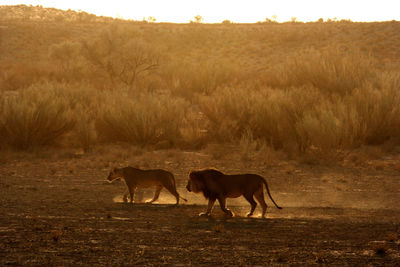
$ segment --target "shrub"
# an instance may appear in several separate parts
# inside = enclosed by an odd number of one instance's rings
[[[92,110],[85,107],[81,105],[76,108],[75,113],[77,115],[77,119],[76,126],[74,130],[76,139],[78,144],[86,151],[90,149],[97,141],[98,134],[96,130],[95,123],[95,119],[96,119],[93,115],[97,110]]]
[[[375,79],[376,75],[374,64],[372,57],[366,56],[359,51],[354,49],[343,52],[336,48],[330,48],[324,51],[319,51],[314,49],[304,50],[293,56],[287,58],[285,63],[280,68],[276,68],[275,73],[275,78],[271,78],[277,86],[285,88],[290,87],[300,87],[306,85],[310,85],[321,90],[323,92],[344,95],[351,92],[353,89],[358,88],[364,85],[366,81]]]
[[[72,118],[76,122],[68,139],[68,145],[79,146],[88,151],[97,141],[97,132],[95,126],[95,121],[98,117],[100,104],[105,101],[104,93],[89,86],[81,84],[50,83],[49,83],[46,85],[52,87],[57,98],[70,108]]]
[[[22,62],[18,62],[16,63],[8,63],[0,65],[0,88],[5,91],[8,90],[16,90],[26,88],[33,84],[46,79],[51,76],[51,67],[47,65],[42,63]]]
[[[375,85],[369,83],[360,88],[354,89],[352,93],[344,97],[325,98],[311,109],[305,113],[304,117],[297,124],[297,130],[301,136],[308,141],[309,145],[325,150],[330,149],[347,149],[357,147],[364,144],[368,145],[381,144],[390,138],[399,138],[400,116],[400,98],[398,88],[400,88],[399,77],[393,75],[383,74],[378,80],[377,78]]]
[[[26,89],[21,91],[14,95],[1,97],[0,114],[0,135],[4,138],[2,143],[19,149],[28,149],[39,146],[52,144],[59,140],[60,137],[71,131],[75,122],[68,104],[61,98],[57,94],[55,88],[48,84],[35,84]]]
[[[114,93],[107,94],[107,99],[102,107],[96,124],[96,128],[100,137],[109,142],[123,141],[138,145],[143,145],[156,144],[162,142],[166,142],[173,144],[180,139],[180,127],[183,121],[185,110],[185,102],[180,99],[172,99],[166,95],[152,94],[141,95]]]
[[[241,88],[219,88],[210,96],[202,96],[199,101],[200,108],[210,122],[208,131],[215,141],[238,141],[247,136],[263,141],[276,149],[283,148],[288,151],[304,151],[312,147],[321,151],[355,148],[361,145],[381,144],[390,138],[399,139],[400,119],[400,95],[398,90],[400,86],[400,79],[398,75],[390,74],[381,74],[373,82],[367,82],[361,87],[354,89],[346,95],[328,95],[313,86],[305,86],[297,88],[283,89],[264,88],[259,90],[249,90]]]
[[[175,95],[182,96],[189,99],[193,98],[197,94],[211,95],[217,88],[230,83],[238,77],[239,71],[237,70],[225,61],[221,61],[202,60],[194,63],[185,61],[181,62],[171,62],[162,69],[163,73],[162,74],[169,86],[168,86]]]
[[[282,148],[286,146],[297,146],[301,150],[305,148],[305,142],[296,130],[296,124],[302,117],[305,111],[312,108],[313,104],[319,100],[320,95],[314,88],[303,88],[287,90],[279,90],[267,88],[260,90],[249,90],[241,88],[226,88],[217,90],[211,97],[202,97],[199,102],[201,109],[211,122],[209,132],[219,141],[237,140],[250,132],[254,139],[261,139],[275,148]]]
[[[373,145],[382,143],[390,138],[399,137],[400,119],[400,75],[396,74],[382,74],[376,81],[374,84],[370,83],[366,84],[365,87],[356,89],[352,95],[345,99],[346,103],[349,108],[355,109],[359,117],[360,128],[359,139],[365,144]]]
[[[83,56],[81,54],[82,46],[77,42],[65,41],[60,43],[51,45],[48,50],[48,56],[51,62],[55,63],[54,76],[59,80],[68,80],[73,81],[82,80],[85,73],[85,67],[87,70]]]
[[[297,129],[297,125],[307,111],[312,109],[316,104],[321,101],[322,96],[315,88],[308,86],[309,87],[294,88],[283,90],[270,90],[267,98],[257,97],[257,102],[252,105],[255,111],[253,116],[249,120],[251,123],[251,128],[255,137],[263,139],[269,144],[275,148],[283,148],[288,151],[298,150],[303,152],[308,146],[308,141]]]
[[[247,91],[243,89],[235,89],[226,87],[228,88],[220,88],[209,96],[201,96],[198,100],[201,111],[203,112],[210,122],[209,129],[208,128],[209,135],[217,141],[222,141],[226,142],[236,138],[240,138],[241,134],[248,128],[248,121],[252,114],[251,108],[255,100],[256,102],[255,92]]]

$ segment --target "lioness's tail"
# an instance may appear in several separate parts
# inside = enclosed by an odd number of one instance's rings
[[[266,188],[268,194],[271,200],[275,205],[278,209],[282,209],[282,207],[278,206],[273,199],[270,193],[268,185],[265,179],[266,178],[261,177],[264,184]]]
[[[172,180],[174,187],[174,189],[179,198],[185,201],[186,203],[187,201],[188,200],[180,196],[176,189],[176,183],[175,178],[173,174],[169,172],[169,175]]]

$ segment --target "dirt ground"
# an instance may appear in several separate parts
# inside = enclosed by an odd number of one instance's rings
[[[0,156],[0,266],[29,266],[104,266],[138,265],[143,266],[165,265],[180,266],[234,266],[307,265],[366,266],[371,265],[400,266],[400,207],[400,156],[396,154],[364,157],[359,155],[350,155],[336,163],[322,164],[313,164],[312,160],[278,160],[271,157],[254,157],[237,153],[226,155],[213,151],[189,152],[171,150],[146,152],[135,148],[113,148],[105,147],[86,154],[68,151],[31,153],[2,152]],[[267,219],[261,219],[259,206],[253,219],[244,217],[250,207],[244,200],[228,199],[228,206],[236,215],[227,219],[216,204],[211,218],[198,217],[206,208],[204,197],[185,191],[186,179],[189,170],[213,167],[229,173],[251,172],[261,174],[267,179],[273,198],[283,209],[278,211],[267,197],[268,206]],[[163,168],[175,173],[179,193],[189,201],[176,207],[172,196],[164,190],[156,204],[131,204],[120,201],[126,185],[122,182],[106,183],[105,179],[111,167],[128,165],[144,168]],[[152,190],[143,190],[146,199],[152,196]]]

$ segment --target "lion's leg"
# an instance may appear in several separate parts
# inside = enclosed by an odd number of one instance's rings
[[[247,218],[248,217],[252,216],[257,205],[257,204],[254,199],[253,196],[254,195],[244,195],[244,196],[246,199],[251,205],[251,209],[249,213],[247,214]]]
[[[257,200],[261,206],[262,208],[262,216],[260,217],[265,218],[266,211],[267,209],[267,205],[264,199],[264,195],[262,187],[261,189],[257,190],[254,195]]]
[[[153,199],[149,200],[151,201],[146,201],[146,203],[152,203],[157,200],[158,200],[160,193],[163,187],[161,186],[157,186],[155,192]]]
[[[224,197],[219,197],[218,200],[221,208],[223,212],[225,212],[228,216],[232,217],[233,215],[233,214],[230,210],[226,208],[226,198]]]
[[[211,212],[213,208],[214,204],[216,200],[215,198],[210,198],[208,204],[207,211],[205,212],[200,213],[199,216],[210,216],[211,214]]]

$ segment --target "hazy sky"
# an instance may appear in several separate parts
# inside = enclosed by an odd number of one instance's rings
[[[321,18],[351,19],[353,21],[377,21],[400,20],[400,0],[124,0],[102,1],[66,0],[44,0],[30,1],[0,0],[0,5],[13,5],[17,4],[36,5],[66,9],[81,10],[94,14],[128,19],[141,20],[150,16],[155,17],[158,22],[189,22],[197,15],[201,15],[206,23],[219,22],[227,19],[233,22],[253,22],[262,21],[275,15],[278,21],[290,21],[292,17],[296,17],[298,21],[315,21]]]

